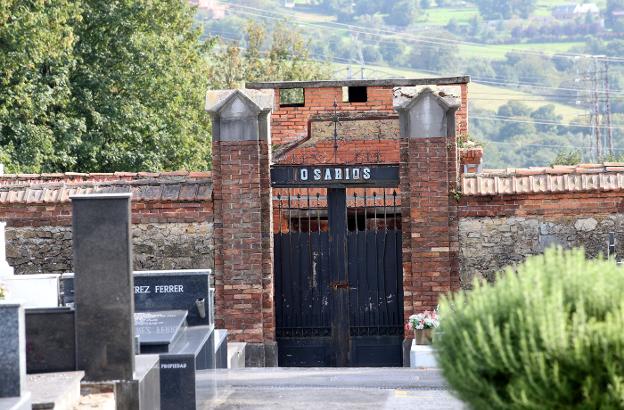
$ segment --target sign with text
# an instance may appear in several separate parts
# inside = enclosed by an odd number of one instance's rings
[[[213,324],[212,311],[212,298],[209,286],[209,279],[211,272],[207,270],[173,270],[169,271],[140,271],[134,273],[134,290],[135,311],[139,312],[181,309],[188,311],[187,321],[189,326],[208,325]],[[74,301],[73,295],[74,291],[73,274],[65,274],[60,278],[63,285],[63,303],[71,307]]]
[[[399,183],[399,167],[395,165],[321,165],[317,166],[275,166],[271,168],[271,179],[273,187],[305,187],[312,186],[317,187],[350,186],[391,187],[396,187]]]

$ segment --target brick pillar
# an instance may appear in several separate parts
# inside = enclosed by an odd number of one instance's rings
[[[229,340],[247,342],[246,360],[247,366],[277,366],[277,346],[275,340],[275,319],[273,301],[273,247],[270,175],[270,112],[273,100],[273,94],[252,90],[209,91],[207,98],[207,108],[213,116],[213,186],[214,214],[216,319],[218,327],[225,327],[229,332]]]
[[[440,294],[459,289],[458,228],[457,212],[458,162],[455,114],[460,105],[459,99],[448,94],[436,91],[436,87],[404,87],[402,95],[395,100],[395,109],[399,112],[401,131],[401,146],[400,183],[402,207],[404,308],[406,320],[411,314],[436,308]]]

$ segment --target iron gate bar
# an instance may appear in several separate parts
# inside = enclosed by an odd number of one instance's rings
[[[285,189],[276,193],[279,226],[275,235],[275,244],[276,304],[276,330],[280,366],[366,365],[371,366],[400,366],[402,362],[402,296],[400,228],[397,222],[396,190],[392,190],[392,204],[386,191],[357,186],[347,202],[347,190],[336,188],[327,190],[327,204],[319,191],[307,187],[299,190]],[[321,218],[326,204],[328,212],[327,221]]]

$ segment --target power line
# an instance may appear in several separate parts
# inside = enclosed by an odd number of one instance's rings
[[[475,119],[488,120],[508,122],[533,124],[558,126],[567,127],[587,128],[591,128],[593,126],[590,124],[574,123],[567,123],[569,124],[559,122],[543,120],[528,120],[518,119],[514,117],[500,116],[496,115],[488,116],[470,115],[470,119]],[[624,126],[612,126],[609,128],[619,130],[624,130]]]
[[[485,140],[484,143],[487,144],[491,144],[512,145],[524,147],[525,146],[529,146],[549,148],[565,148],[592,149],[592,146],[563,145],[539,144],[532,143],[510,142]],[[615,151],[624,151],[624,148],[614,148]]]
[[[286,18],[298,20],[298,24],[325,29],[330,28],[335,28],[327,25],[332,25],[342,27],[349,30],[363,34],[375,36],[399,36],[402,38],[409,38],[415,41],[439,45],[461,45],[475,47],[487,48],[490,45],[451,39],[446,39],[438,37],[422,36],[414,36],[408,33],[379,28],[374,31],[366,27],[350,24],[335,22],[328,22],[324,24],[320,24],[302,21],[297,14],[280,11],[269,11],[262,9],[238,4],[234,4],[226,1],[218,0],[221,3],[240,10],[240,9],[251,10],[256,12],[266,14],[255,14],[256,16],[261,17],[277,19],[275,15]],[[620,63],[624,62],[624,58],[602,56],[596,56],[587,54],[569,53],[558,53],[550,54],[538,51],[524,50],[516,50],[512,51],[519,54],[546,56],[552,58],[557,57],[573,59],[580,58],[597,57],[602,61],[607,60],[607,61]],[[254,15],[251,11],[246,13]],[[266,15],[268,13],[273,15]]]
[[[587,90],[578,88],[547,86],[532,82],[519,81],[517,82],[502,81],[496,80],[501,77],[496,76],[494,77],[483,77],[471,75],[471,79],[475,81],[473,82],[488,85],[517,86],[515,87],[523,86],[548,90],[562,91],[583,92]],[[248,14],[259,17],[276,19],[277,20],[282,20],[275,17],[252,13],[243,11],[242,14]],[[616,95],[624,97],[624,91],[611,91],[610,95]],[[417,71],[434,73],[438,75],[437,71],[416,68]],[[250,7],[225,3],[235,7],[256,9]],[[311,23],[304,22],[298,24],[305,25],[310,25],[315,27],[319,27]],[[352,62],[350,59],[342,59],[345,61]],[[487,47],[487,45],[479,45],[483,47]],[[600,93],[604,93],[604,91],[597,91]]]

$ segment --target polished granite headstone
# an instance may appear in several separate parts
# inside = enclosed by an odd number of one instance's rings
[[[187,318],[188,312],[184,310],[172,310],[170,311],[146,312],[137,312],[134,314],[135,322],[135,332],[139,340],[141,353],[164,353],[169,352],[174,342],[181,336],[183,327]]]
[[[174,344],[168,353],[160,354],[161,406],[162,410],[196,410],[196,387],[195,378],[196,370],[202,370],[214,368],[214,326],[210,326],[198,326],[185,328],[180,337]]]
[[[76,336],[77,368],[85,371],[85,381],[132,380],[135,368],[133,315],[134,311],[131,237],[130,230],[131,207],[130,202],[131,194],[96,194],[72,196],[72,231],[75,277]]]
[[[26,333],[26,371],[30,374],[34,373],[67,372],[76,370],[75,319],[75,310],[67,307],[57,307],[55,308],[48,308],[26,309],[25,313]]]
[[[25,390],[26,377],[25,340],[24,311],[20,304],[16,302],[6,301],[0,301],[0,409],[30,409],[30,393]]]
[[[188,311],[187,324],[191,326],[212,324],[209,312],[209,282],[210,270],[181,270],[177,271],[142,271],[136,272],[134,278],[135,282],[134,289],[136,311],[149,311],[177,309],[183,309]]]
[[[19,397],[24,389],[25,383],[25,354],[24,311],[20,304],[11,302],[0,302],[0,397]]]
[[[134,273],[134,299],[136,312],[172,310],[188,310],[187,322],[189,326],[214,324],[213,289],[209,289],[210,270],[165,270],[161,271],[138,271]],[[64,274],[61,279],[63,290],[63,305],[72,306],[74,302],[74,274]]]

